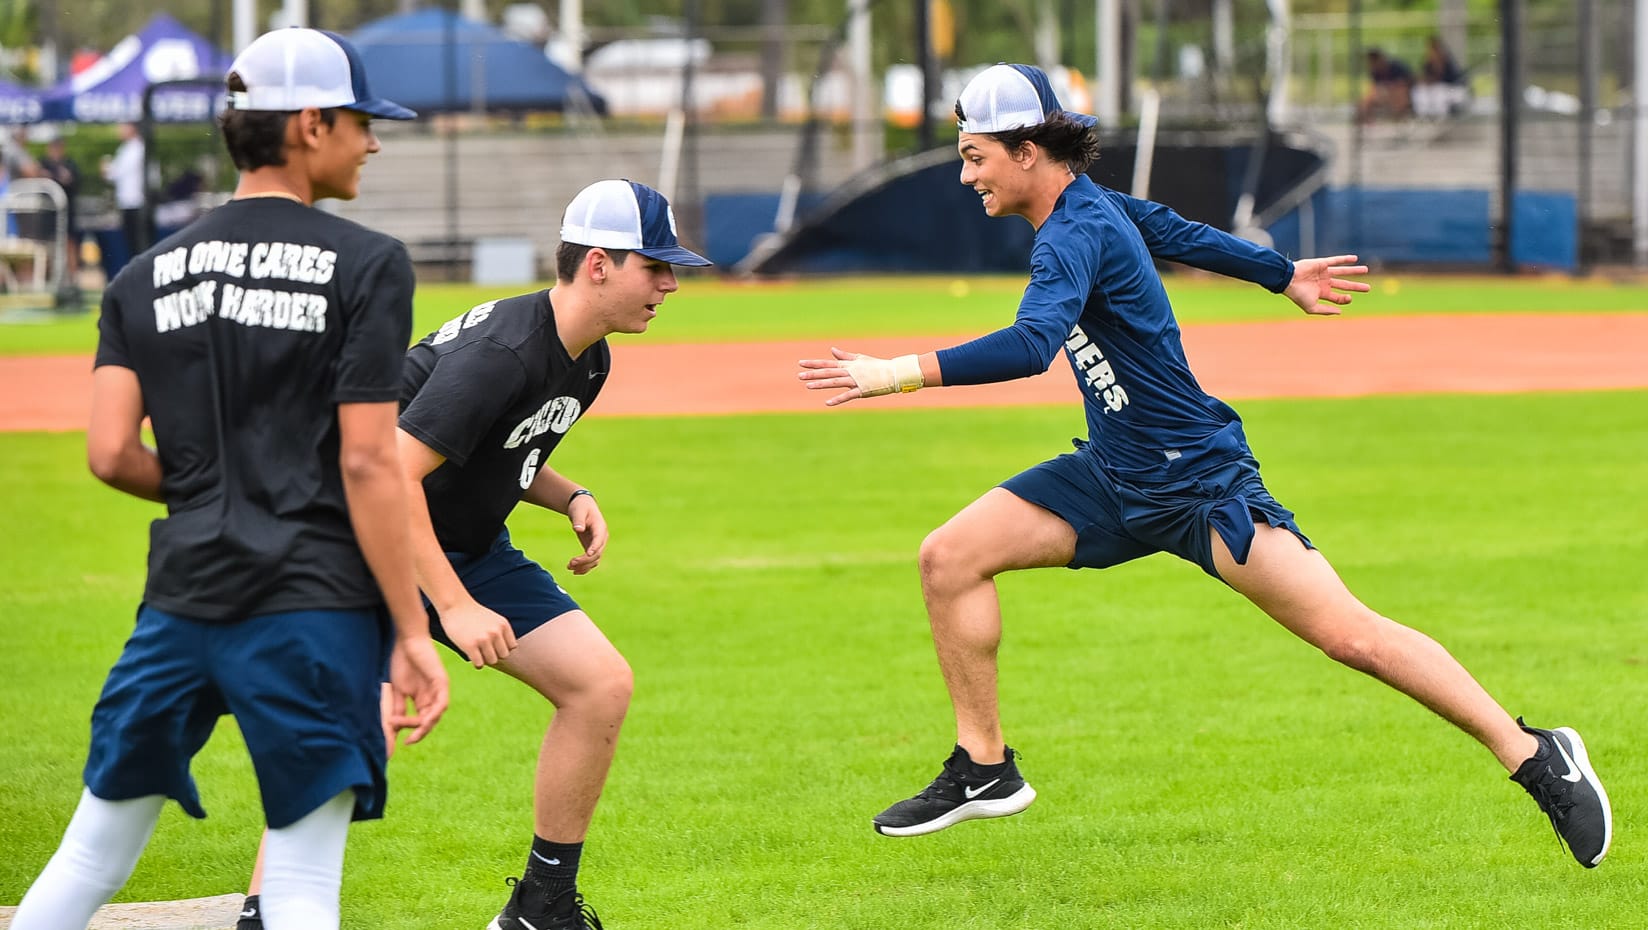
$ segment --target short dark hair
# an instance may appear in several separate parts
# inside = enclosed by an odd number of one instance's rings
[[[558,247],[556,253],[556,266],[557,278],[562,281],[570,282],[575,279],[577,269],[593,246],[562,241]],[[629,254],[629,250],[601,248],[608,254],[616,265],[623,265]]]
[[[226,148],[236,168],[245,171],[286,164],[285,135],[287,123],[296,111],[244,111],[227,108],[218,117],[218,124],[224,138]],[[243,93],[248,89],[238,72],[231,72],[225,80],[230,93]],[[322,121],[329,126],[335,124],[336,112],[332,109],[322,109],[321,114]]]
[[[1017,152],[1025,142],[1033,142],[1046,150],[1051,158],[1066,164],[1073,173],[1082,174],[1099,158],[1100,146],[1094,127],[1072,118],[1062,111],[1054,114],[1038,125],[1023,128],[983,134],[998,141],[1010,152]],[[959,122],[965,124],[966,118],[959,100],[953,108]]]

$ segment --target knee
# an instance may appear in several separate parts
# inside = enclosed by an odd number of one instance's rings
[[[967,557],[967,549],[954,534],[941,527],[928,535],[923,541],[919,550],[918,563],[923,591],[942,592],[953,590],[964,585],[969,580],[975,580],[980,577],[980,573]]]
[[[584,719],[599,719],[615,724],[621,722],[625,717],[633,695],[634,679],[630,666],[621,655],[614,651],[598,660],[592,658],[574,678],[560,682],[554,686],[540,686],[539,690],[549,699],[559,713],[572,713]]]
[[[622,655],[615,652],[605,664],[594,690],[594,702],[601,714],[615,721],[620,721],[626,716],[634,691],[634,677],[632,669]]]
[[[1373,615],[1345,625],[1324,638],[1318,645],[1322,652],[1330,658],[1346,666],[1368,674],[1376,674],[1381,666],[1384,652],[1386,620]]]

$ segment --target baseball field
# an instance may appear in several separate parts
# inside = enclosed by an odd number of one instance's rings
[[[1327,660],[1191,565],[1160,555],[1105,572],[1036,571],[1003,578],[1002,704],[1008,738],[1040,797],[1024,815],[903,841],[874,834],[870,816],[928,783],[952,745],[952,723],[921,606],[914,559],[923,535],[997,481],[1068,448],[1084,422],[1064,367],[1025,383],[879,398],[830,410],[796,382],[794,360],[839,347],[881,353],[932,349],[1010,322],[1021,279],[841,279],[746,285],[687,278],[645,336],[616,338],[609,390],[556,454],[555,468],[596,490],[613,535],[599,571],[560,579],[632,662],[637,692],[584,859],[582,888],[609,928],[1026,928],[1563,928],[1591,930],[1648,926],[1648,858],[1642,841],[1648,760],[1648,286],[1602,280],[1379,277],[1342,319],[1306,319],[1284,300],[1253,288],[1182,275],[1169,283],[1203,385],[1239,408],[1271,489],[1366,603],[1442,641],[1508,708],[1536,725],[1577,727],[1614,802],[1614,850],[1596,871],[1575,865],[1533,803],[1476,744],[1398,693]],[[82,427],[95,315],[0,328],[0,800],[0,906],[15,905],[55,847],[79,794],[90,709],[130,627],[143,583],[147,524],[160,509],[100,486],[85,470]],[[482,929],[505,899],[530,842],[532,764],[551,708],[516,681],[451,660],[453,707],[429,741],[395,755],[388,818],[352,830],[343,893],[345,927]],[[233,894],[244,886],[261,826],[255,785],[233,722],[225,719],[194,768],[210,818],[196,823],[171,804],[120,902]],[[554,570],[576,547],[561,517],[524,507],[510,523],[517,543]],[[420,289],[417,334],[502,291],[436,285]]]

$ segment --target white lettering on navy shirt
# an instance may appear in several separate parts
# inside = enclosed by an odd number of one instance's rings
[[[1130,402],[1125,387],[1117,382],[1116,373],[1098,345],[1084,332],[1078,323],[1072,330],[1065,347],[1091,395],[1102,404],[1105,412],[1119,411]]]

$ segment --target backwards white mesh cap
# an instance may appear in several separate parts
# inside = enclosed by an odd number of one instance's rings
[[[679,245],[673,212],[664,196],[648,186],[628,180],[613,179],[595,182],[579,192],[565,210],[560,235],[563,242],[617,250],[634,251],[651,258],[684,266],[709,266],[711,261]]]
[[[310,108],[348,108],[386,119],[409,120],[417,116],[412,110],[370,94],[361,58],[351,44],[341,36],[322,30],[293,27],[267,32],[248,45],[233,61],[229,72],[238,74],[247,90],[229,93],[229,106],[235,110],[289,112]]]
[[[995,133],[1038,126],[1060,112],[1088,126],[1096,124],[1096,117],[1063,110],[1045,73],[1037,67],[1021,64],[997,64],[983,71],[967,83],[957,102],[965,118],[958,123],[959,130],[970,133]]]

